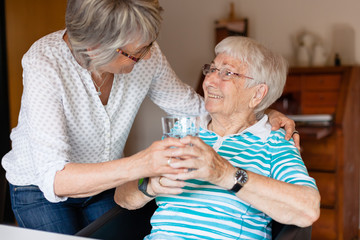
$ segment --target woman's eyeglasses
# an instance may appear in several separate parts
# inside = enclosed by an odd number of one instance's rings
[[[139,57],[136,57],[132,55],[127,53],[119,48],[116,49],[117,52],[127,57],[132,60],[136,63],[138,62],[146,56],[150,50],[153,44],[153,42],[151,43],[147,46],[139,53]]]
[[[205,64],[202,69],[204,75],[207,75],[215,72],[218,71],[218,75],[222,80],[226,80],[227,81],[232,79],[236,77],[240,78],[244,77],[243,78],[253,79],[253,78],[239,73],[235,73],[228,70],[229,69],[223,68],[219,69],[215,67],[213,67],[209,64]]]

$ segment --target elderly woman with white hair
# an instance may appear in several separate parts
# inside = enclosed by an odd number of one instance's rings
[[[151,219],[152,231],[145,239],[271,239],[271,219],[286,224],[292,224],[303,227],[310,225],[319,218],[320,197],[314,179],[310,177],[298,151],[293,142],[285,140],[285,133],[283,129],[272,131],[268,121],[268,117],[264,112],[281,94],[286,81],[287,63],[281,56],[274,53],[252,39],[243,37],[227,37],[215,47],[216,57],[211,64],[204,65],[203,72],[206,77],[203,83],[205,105],[210,117],[203,120],[199,137],[189,136],[179,140],[171,139],[176,147],[163,150],[165,156],[173,156],[169,166],[178,169],[183,169],[182,173],[166,175],[150,178],[146,189],[138,189],[136,182],[131,182],[118,188],[115,194],[115,201],[124,208],[134,209],[142,206],[156,196],[158,208]]]

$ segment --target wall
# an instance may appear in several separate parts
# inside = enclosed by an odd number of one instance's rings
[[[16,126],[19,112],[22,90],[22,72],[21,61],[22,57],[32,44],[41,37],[51,32],[64,28],[65,24],[65,14],[66,0],[52,0],[50,5],[48,0],[5,0],[6,30],[8,66],[8,76],[10,111],[10,116],[11,128]]]
[[[164,9],[162,29],[158,40],[163,51],[176,72],[183,81],[194,87],[198,84],[201,66],[213,59],[214,37],[214,20],[228,17],[230,2],[235,2],[235,10],[237,17],[247,17],[249,21],[249,36],[256,39],[286,57],[293,66],[295,63],[295,53],[293,41],[302,31],[306,30],[316,35],[323,43],[328,53],[333,54],[333,29],[344,26],[354,31],[354,62],[360,63],[360,16],[358,12],[360,8],[360,1],[356,0],[314,0],[273,0],[269,1],[259,0],[159,0]],[[125,154],[130,154],[145,148],[153,141],[160,139],[161,135],[160,117],[165,114],[147,99],[142,106],[130,135]],[[329,64],[333,62],[329,59]]]

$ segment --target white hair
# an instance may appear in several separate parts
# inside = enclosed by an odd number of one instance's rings
[[[264,83],[268,86],[268,93],[256,108],[255,113],[258,119],[262,116],[265,110],[281,96],[286,80],[288,68],[288,63],[282,56],[271,51],[259,43],[252,39],[247,37],[233,36],[223,39],[215,48],[216,55],[223,53],[240,60],[246,66],[247,70],[246,75],[254,79],[246,79],[245,87],[248,88]]]

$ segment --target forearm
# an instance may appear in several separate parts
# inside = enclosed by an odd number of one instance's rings
[[[255,208],[263,212],[280,223],[288,224],[292,224],[303,227],[311,225],[319,217],[320,197],[318,191],[311,187],[292,184],[283,182],[248,171],[248,181],[240,191],[236,195],[241,199],[252,205]],[[217,185],[230,190],[234,184],[234,176],[236,169],[232,166],[230,167],[224,168],[223,175],[219,182],[213,182]]]
[[[137,209],[142,207],[147,203],[153,199],[147,196],[140,191],[138,189],[138,180],[133,181],[129,182],[117,187],[115,192],[114,199],[117,204],[124,208],[131,210]]]
[[[265,213],[278,222],[286,224],[292,224],[302,227],[309,226],[319,218],[320,196],[318,191],[310,187],[291,184],[279,181],[260,175],[248,171],[249,180],[241,190],[237,194],[238,197],[251,204],[257,209]]]
[[[56,195],[70,197],[86,197],[95,195],[105,190],[124,184],[125,182],[133,180],[142,174],[141,168],[132,168],[132,165],[127,158],[101,163],[88,163],[83,164],[75,163],[68,163],[63,170],[56,173],[54,184],[54,190]]]
[[[165,174],[176,174],[182,170],[172,168],[167,164],[167,160],[169,157],[164,149],[168,149],[171,146],[181,147],[183,145],[176,139],[169,138],[165,140],[155,142],[148,148],[132,156],[102,163],[88,163],[88,164],[72,163],[66,164],[63,170],[57,172],[55,176],[54,187],[55,194],[58,196],[69,197],[81,197],[92,196],[105,190],[119,186],[127,182],[146,177],[159,176]]]

